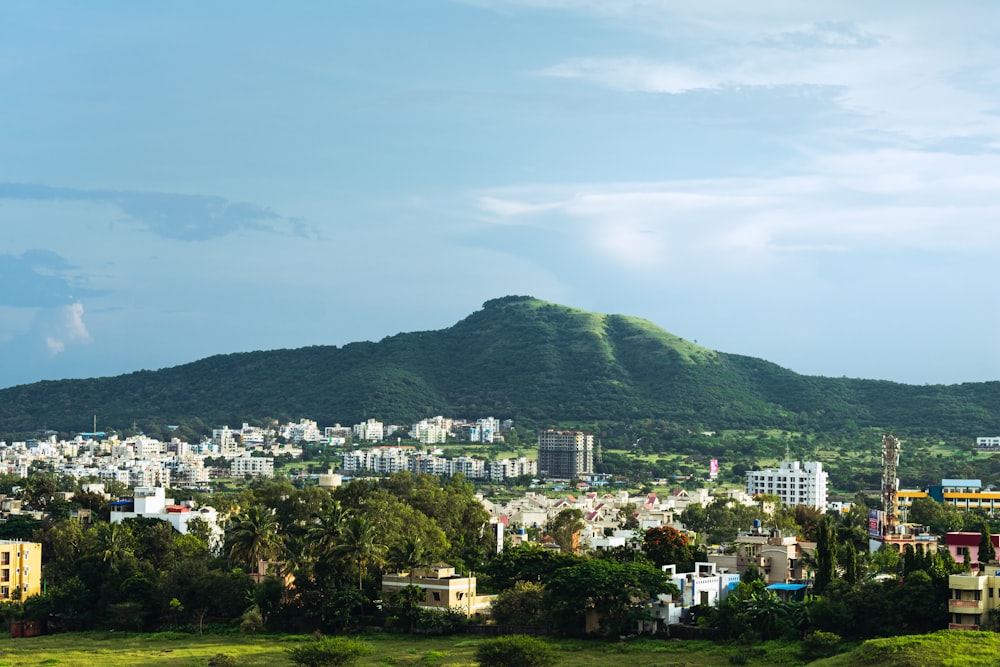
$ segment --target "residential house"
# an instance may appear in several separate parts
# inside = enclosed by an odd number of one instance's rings
[[[397,592],[410,585],[421,588],[425,594],[424,598],[418,606],[425,609],[450,609],[465,613],[468,618],[477,613],[487,614],[494,596],[478,595],[476,578],[456,575],[453,567],[442,564],[429,568],[415,568],[410,572],[403,572],[382,575],[382,591],[387,595]]]

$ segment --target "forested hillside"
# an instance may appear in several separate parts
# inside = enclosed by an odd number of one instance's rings
[[[525,297],[505,297],[487,302],[484,307],[446,330],[396,334],[380,341],[215,356],[180,366],[107,378],[43,382],[0,390],[0,433],[46,428],[66,431],[89,430],[95,414],[102,425],[122,427],[133,423],[175,423],[236,424],[247,419],[315,419],[322,424],[353,423],[369,417],[404,424],[423,417],[437,415],[511,418],[528,425],[561,422],[626,422],[659,418],[689,429],[772,428],[811,432],[860,427],[874,427],[967,436],[1000,432],[1000,382],[940,386],[913,386],[883,381],[803,376],[760,359],[709,350],[673,335],[646,320],[626,316],[597,314]]]

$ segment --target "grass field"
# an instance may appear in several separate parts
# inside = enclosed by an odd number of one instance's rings
[[[939,632],[928,635],[908,636],[872,640],[834,657],[807,663],[800,658],[798,643],[766,642],[747,649],[705,641],[678,641],[647,639],[617,642],[546,639],[555,649],[558,667],[601,667],[626,664],[637,667],[720,667],[733,664],[729,658],[741,653],[747,657],[746,664],[762,666],[781,665],[792,667],[807,664],[817,667],[846,667],[862,664],[878,667],[982,667],[1000,664],[1000,634],[984,632]],[[240,667],[291,667],[285,651],[312,638],[303,636],[266,636],[250,639],[240,636],[202,636],[173,633],[160,633],[147,635],[95,632],[0,640],[0,667],[44,666],[85,667],[208,667],[210,658],[221,653],[234,657]],[[373,645],[374,652],[357,663],[360,667],[473,667],[476,646],[485,639],[474,636],[427,637],[378,633],[360,637]]]
[[[206,667],[213,656],[222,653],[235,657],[241,666],[283,667],[290,664],[285,651],[310,637],[270,636],[248,639],[238,636],[203,636],[163,633],[144,635],[113,633],[80,633],[16,639],[0,638],[0,666],[117,667],[161,666],[166,667]],[[704,641],[673,641],[646,639],[623,642],[578,641],[549,639],[556,650],[559,667],[594,667],[623,663],[646,667],[710,667],[727,665],[735,649]],[[417,637],[406,635],[375,634],[362,637],[374,646],[374,653],[361,659],[357,664],[364,667],[379,666],[450,667],[473,666],[475,648],[482,638],[466,636],[446,637]],[[754,659],[753,664],[803,664],[796,659],[795,645],[767,644]]]

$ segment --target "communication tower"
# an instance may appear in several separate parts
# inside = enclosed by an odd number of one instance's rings
[[[896,508],[899,485],[899,480],[897,476],[900,450],[900,442],[895,436],[888,434],[882,438],[882,464],[883,468],[882,483],[882,494],[884,518],[883,525],[883,534],[889,534],[897,524]]]

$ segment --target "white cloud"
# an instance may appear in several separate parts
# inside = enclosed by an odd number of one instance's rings
[[[54,356],[63,352],[67,344],[89,342],[91,337],[83,318],[84,310],[82,303],[77,302],[58,309],[43,323],[45,344],[50,355]]]
[[[886,150],[847,154],[815,160],[816,173],[785,177],[735,179],[730,178],[644,183],[525,187],[496,190],[480,199],[480,209],[499,221],[518,220],[580,239],[598,255],[630,272],[660,271],[665,267],[695,266],[711,257],[721,272],[780,266],[817,253],[891,253],[912,251],[973,256],[1000,251],[1000,206],[989,185],[1000,180],[1000,155],[930,155],[915,151]]]

